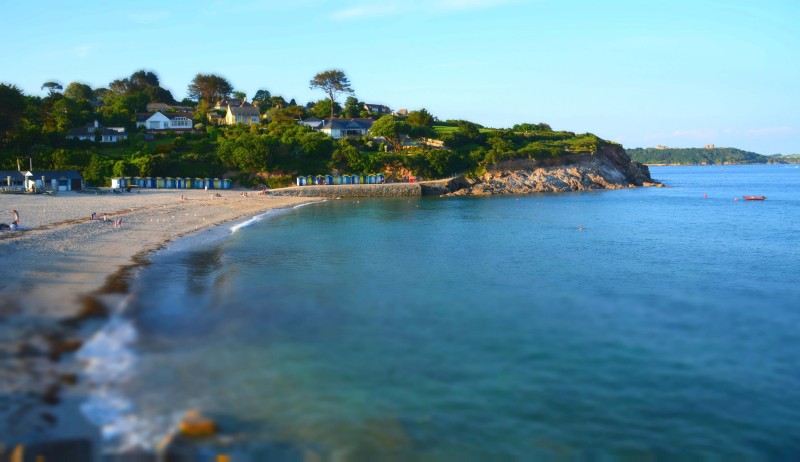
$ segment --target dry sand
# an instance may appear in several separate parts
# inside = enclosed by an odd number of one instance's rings
[[[18,195],[0,194],[0,223],[11,223],[12,210],[18,210],[23,231],[0,231],[0,445],[48,434],[53,428],[64,427],[57,422],[63,413],[50,405],[60,399],[61,392],[74,378],[58,361],[61,352],[68,353],[78,347],[88,334],[85,329],[70,323],[75,317],[97,308],[91,295],[97,293],[118,270],[175,239],[229,221],[251,217],[271,209],[288,207],[317,200],[312,198],[263,196],[252,192],[244,198],[240,191],[160,190],[144,190],[140,193],[95,195],[70,192],[54,195]],[[108,216],[108,221],[90,220],[91,212]],[[116,229],[113,222],[122,219],[122,228]],[[222,197],[211,197],[218,192]]]

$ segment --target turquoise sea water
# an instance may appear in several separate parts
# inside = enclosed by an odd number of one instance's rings
[[[94,351],[115,357],[113,370],[86,370],[99,385],[83,409],[94,422],[104,425],[110,444],[155,444],[187,408],[198,408],[218,419],[226,433],[252,449],[280,443],[347,460],[384,458],[446,460],[470,458],[640,459],[674,457],[798,460],[800,449],[800,169],[793,166],[651,167],[652,175],[670,187],[491,198],[437,198],[331,201],[270,214],[230,233],[229,228],[184,240],[157,255],[136,281],[130,301],[94,343]],[[744,195],[767,195],[765,202],[743,202]]]

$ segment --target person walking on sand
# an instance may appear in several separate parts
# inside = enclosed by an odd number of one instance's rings
[[[19,215],[17,211],[18,210],[12,210],[12,224],[19,226]]]

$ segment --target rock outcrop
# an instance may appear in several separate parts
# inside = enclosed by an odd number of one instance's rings
[[[595,153],[570,156],[552,161],[538,161],[530,159],[509,161],[494,166],[483,175],[474,179],[461,178],[452,180],[447,186],[450,195],[494,195],[525,194],[537,192],[557,192],[608,189],[617,189],[640,186],[662,186],[659,182],[652,180],[647,166],[630,160],[621,146],[614,144],[603,144]]]

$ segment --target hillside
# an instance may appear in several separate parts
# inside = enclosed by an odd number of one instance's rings
[[[665,149],[649,148],[637,148],[633,149],[626,149],[627,154],[633,160],[645,164],[656,165],[660,164],[679,165],[702,165],[725,164],[748,164],[771,163],[782,163],[787,161],[779,157],[767,156],[734,148],[669,148]]]

